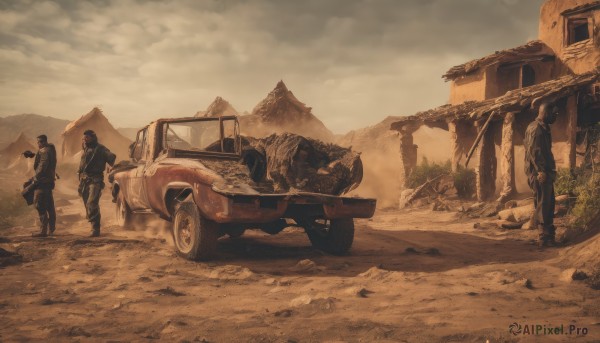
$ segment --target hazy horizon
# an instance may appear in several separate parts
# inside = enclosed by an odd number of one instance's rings
[[[447,103],[449,86],[440,76],[452,66],[536,39],[541,0],[414,0],[410,1],[376,0],[243,1],[239,0],[104,1],[24,1],[0,2],[0,117],[29,113],[69,120],[77,119],[98,105],[115,127],[140,127],[159,117],[192,115],[208,106],[216,96],[224,97],[238,112],[251,111],[282,79],[300,101],[304,102],[329,129],[338,134],[378,123],[389,115],[408,115]]]

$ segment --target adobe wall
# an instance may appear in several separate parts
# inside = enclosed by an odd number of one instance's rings
[[[597,0],[548,0],[543,5],[540,12],[539,33],[539,38],[552,48],[558,57],[557,62],[557,69],[554,77],[558,77],[566,74],[570,71],[578,74],[588,72],[600,65],[600,10],[598,9],[590,12],[594,23],[594,29],[592,33],[592,39],[585,42],[577,43],[570,46],[566,45],[565,33],[566,19],[560,14],[565,10],[576,7],[581,5],[595,2]]]
[[[455,105],[463,103],[466,101],[476,101],[485,100],[486,84],[486,79],[485,72],[481,69],[474,73],[457,79],[451,82],[450,93],[450,104]]]
[[[507,80],[503,78],[499,73],[500,64],[493,64],[495,65],[488,66],[485,73],[486,77],[486,82],[485,95],[486,99],[496,98],[506,94],[508,90],[512,90],[521,88],[519,83],[509,85]],[[547,62],[536,62],[526,63],[532,67],[535,73],[535,84],[543,83],[552,79],[553,70],[554,64]],[[516,80],[520,82],[520,79]]]

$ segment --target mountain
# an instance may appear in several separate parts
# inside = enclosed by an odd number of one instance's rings
[[[340,145],[348,147],[352,146],[354,150],[359,151],[377,149],[387,149],[394,148],[399,151],[399,146],[400,142],[398,132],[390,130],[390,125],[403,117],[397,116],[389,116],[381,122],[373,126],[351,131],[337,139],[336,143]]]
[[[132,141],[134,141],[136,140],[138,131],[142,129],[140,128],[117,128],[117,131],[123,136]]]
[[[66,159],[70,159],[75,162],[77,154],[81,152],[82,148],[82,142],[83,132],[89,129],[93,130],[96,134],[100,143],[104,145],[117,155],[117,161],[128,159],[129,146],[131,141],[116,130],[104,115],[99,108],[95,107],[91,111],[80,118],[68,124],[62,134],[62,144],[60,154]]]
[[[238,115],[238,112],[230,103],[219,96],[217,96],[211,104],[207,107],[206,111],[200,111],[196,113],[195,117],[210,117],[229,116],[233,116]]]
[[[257,104],[250,115],[240,117],[242,132],[249,135],[261,137],[276,133],[289,132],[328,142],[333,140],[334,136],[317,117],[312,114],[312,109],[297,99],[291,91],[286,86],[283,81],[279,81],[274,89],[261,101]]]
[[[57,144],[57,148],[60,140],[60,136],[64,128],[69,122],[68,120],[64,120],[51,117],[34,114],[20,114],[11,116],[0,118],[0,148],[7,146],[15,138],[15,134],[20,133],[24,134],[34,142],[36,137],[42,134],[47,135],[49,142]]]
[[[13,142],[0,151],[0,168],[5,169],[9,169],[14,172],[23,173],[30,171],[33,164],[33,159],[27,159],[21,154],[27,150],[34,152],[38,151],[31,139],[21,132]]]

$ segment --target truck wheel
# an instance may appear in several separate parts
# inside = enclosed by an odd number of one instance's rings
[[[196,205],[193,201],[185,201],[176,206],[175,213],[173,231],[175,246],[179,255],[191,260],[205,260],[211,258],[216,252],[217,242],[219,235],[217,224],[202,217]]]
[[[354,223],[352,218],[341,218],[343,219],[323,220],[318,220],[304,226],[309,239],[314,247],[335,255],[341,255],[346,253],[352,245],[354,236]]]
[[[127,227],[132,225],[133,221],[133,214],[131,210],[127,204],[122,194],[118,194],[116,202],[116,213],[115,218],[116,216],[117,225],[121,227]]]

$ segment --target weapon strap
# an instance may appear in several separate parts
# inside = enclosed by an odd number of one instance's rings
[[[96,155],[97,152],[99,148],[99,145],[97,145],[94,149],[94,150],[90,159],[86,164],[82,170],[82,173],[86,173],[88,167],[93,160]]]

